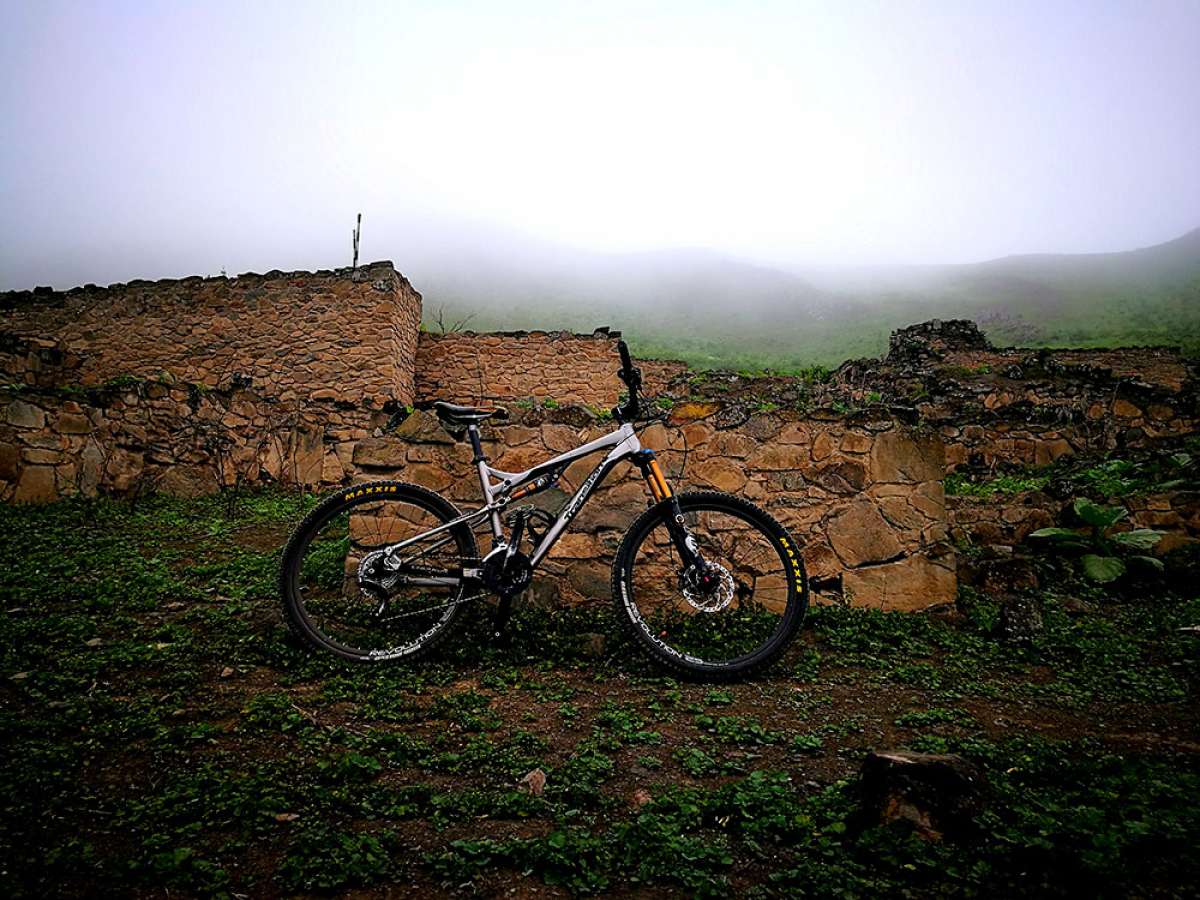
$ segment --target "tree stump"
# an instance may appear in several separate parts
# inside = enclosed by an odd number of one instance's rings
[[[974,763],[956,755],[919,753],[896,750],[870,752],[860,771],[860,788],[862,823],[864,827],[902,822],[924,839],[935,841],[965,837],[974,830],[973,818],[984,809],[987,786],[983,773]]]

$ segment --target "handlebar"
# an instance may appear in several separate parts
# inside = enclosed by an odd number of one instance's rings
[[[621,339],[618,343],[618,350],[624,371],[628,372],[633,369],[632,360],[626,343]]]
[[[631,422],[638,416],[640,408],[639,390],[641,385],[641,374],[640,369],[634,366],[626,343],[622,339],[617,344],[622,366],[617,375],[628,386],[628,397],[626,401],[612,409],[612,415],[620,422]]]

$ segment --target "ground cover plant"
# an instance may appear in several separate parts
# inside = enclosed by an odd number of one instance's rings
[[[1178,628],[1200,622],[1200,599],[1155,589],[1095,586],[1057,556],[1038,559],[1045,630],[1029,644],[1009,645],[995,637],[996,600],[966,589],[959,607],[915,615],[819,606],[794,650],[763,679],[721,687],[677,682],[644,665],[613,629],[608,608],[521,609],[506,647],[488,646],[481,622],[420,667],[368,671],[305,652],[285,634],[274,594],[276,555],[286,533],[313,500],[282,491],[193,500],[71,501],[44,507],[0,507],[0,877],[9,896],[267,896],[352,893],[356,896],[559,896],[630,893],[640,896],[1182,896],[1200,880],[1200,725],[1195,700],[1200,642]],[[982,765],[991,786],[989,804],[970,830],[938,844],[860,819],[854,777],[867,751],[885,747],[959,753]]]

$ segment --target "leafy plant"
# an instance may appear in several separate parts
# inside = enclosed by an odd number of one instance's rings
[[[1030,537],[1051,542],[1053,546],[1068,552],[1081,552],[1082,571],[1091,580],[1100,583],[1109,583],[1122,577],[1127,571],[1126,560],[1160,572],[1164,569],[1161,561],[1144,553],[1154,548],[1162,537],[1162,532],[1143,528],[1120,532],[1114,531],[1115,526],[1129,515],[1125,508],[1103,506],[1081,497],[1074,500],[1073,509],[1080,520],[1091,529],[1089,533],[1082,533],[1074,528],[1048,527],[1033,532]]]

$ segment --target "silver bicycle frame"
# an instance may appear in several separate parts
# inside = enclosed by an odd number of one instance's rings
[[[412,544],[465,523],[476,524],[486,517],[490,518],[491,530],[498,548],[506,546],[499,513],[509,502],[513,493],[541,476],[559,473],[574,461],[606,449],[610,450],[564,507],[531,556],[531,566],[536,567],[552,548],[571,520],[575,517],[597,487],[618,463],[642,450],[632,424],[626,423],[611,433],[546,461],[523,472],[511,473],[491,467],[482,458],[476,463],[485,505],[426,532],[385,548],[382,553],[389,558]],[[407,583],[423,586],[447,586],[448,578],[413,578]]]

